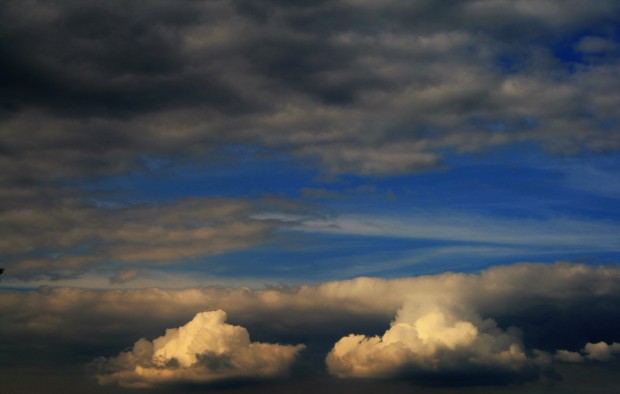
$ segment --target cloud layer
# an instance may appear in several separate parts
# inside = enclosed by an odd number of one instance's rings
[[[398,312],[389,329],[381,336],[371,336],[351,334],[338,340],[326,358],[327,367],[332,374],[340,377],[375,378],[409,377],[417,380],[437,382],[449,381],[458,384],[511,381],[536,378],[541,374],[550,374],[555,362],[611,361],[620,349],[617,343],[587,342],[581,352],[565,350],[581,345],[576,338],[582,336],[596,338],[617,338],[618,314],[605,304],[618,296],[607,293],[610,289],[599,284],[580,289],[580,296],[564,294],[557,286],[570,293],[586,283],[577,278],[591,271],[582,266],[561,264],[553,266],[521,265],[503,268],[491,268],[469,282],[461,282],[463,277],[446,274],[438,276],[437,287],[424,294],[422,289],[416,296],[405,297],[404,305]],[[592,279],[596,282],[608,275],[617,276],[617,269],[604,273],[600,271]],[[599,319],[610,319],[608,328],[587,326],[601,324]],[[589,308],[581,297],[591,299]]]
[[[164,204],[140,204],[109,208],[101,207],[79,198],[59,197],[43,202],[31,201],[28,205],[0,211],[0,226],[3,236],[0,243],[4,256],[9,262],[12,275],[22,279],[53,278],[76,275],[87,269],[107,264],[152,265],[157,266],[173,264],[231,250],[239,250],[268,240],[274,230],[283,225],[276,220],[257,220],[252,216],[259,212],[261,203],[238,199],[212,198],[190,198]],[[125,273],[112,280],[127,281],[136,276]]]
[[[613,32],[619,5],[613,0],[592,2],[576,0],[561,5],[556,1],[500,0],[475,0],[439,4],[423,0],[374,4],[365,1],[307,2],[291,5],[276,1],[165,2],[134,3],[85,1],[43,2],[7,2],[0,7],[3,84],[5,93],[1,106],[3,179],[12,185],[27,181],[47,181],[52,178],[123,171],[135,166],[139,155],[197,158],[223,143],[251,143],[282,149],[303,156],[317,156],[330,171],[369,174],[390,174],[438,167],[446,151],[467,152],[530,140],[553,152],[573,153],[583,149],[616,150],[620,147],[618,129],[618,46]]]
[[[102,384],[117,383],[122,386],[141,388],[165,384],[170,384],[187,382],[202,383],[241,378],[270,378],[285,375],[303,345],[291,346],[251,342],[247,331],[244,327],[225,324],[227,316],[223,310],[198,313],[188,324],[175,329],[167,329],[165,335],[151,341],[141,339],[135,343],[132,350],[120,353],[117,357],[95,361],[99,369],[98,382]]]
[[[249,329],[255,341],[263,343],[304,343],[307,349],[299,355],[300,363],[311,370],[324,370],[325,355],[332,349],[327,361],[330,371],[338,376],[405,377],[420,384],[495,384],[535,379],[542,375],[553,376],[553,368],[568,365],[578,368],[607,363],[613,368],[620,338],[620,316],[615,305],[620,304],[620,271],[617,266],[593,266],[560,263],[556,264],[521,264],[487,269],[479,274],[446,274],[389,280],[368,278],[323,283],[319,285],[257,290],[242,288],[202,288],[178,290],[153,289],[112,291],[48,288],[27,292],[1,291],[0,313],[3,317],[0,332],[0,354],[20,354],[26,361],[31,357],[66,362],[84,359],[84,351],[92,356],[113,355],[140,337],[155,338],[166,328],[183,326],[201,311],[226,310],[231,321]],[[163,356],[163,360],[182,359],[169,365],[181,374],[185,365],[194,365],[194,355],[185,353],[187,349],[207,349],[213,341],[189,343],[201,323],[197,321],[154,341],[142,341],[123,356],[108,359],[117,366],[107,373],[122,372],[137,381],[135,367],[156,368],[155,354]],[[212,317],[203,321],[216,327],[225,347],[238,342],[240,330]],[[246,349],[242,359],[253,353]],[[395,320],[386,332],[390,319]]]

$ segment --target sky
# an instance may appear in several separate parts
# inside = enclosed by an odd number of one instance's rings
[[[0,267],[0,386],[12,393],[315,393],[415,392],[432,394],[521,393],[587,393],[620,391],[620,120],[620,3],[614,0],[308,1],[170,0],[8,0],[0,3]]]

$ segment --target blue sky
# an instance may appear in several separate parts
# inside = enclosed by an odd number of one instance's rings
[[[477,154],[450,154],[440,168],[403,175],[364,176],[353,174],[329,174],[312,160],[289,155],[284,152],[260,147],[229,146],[211,154],[214,159],[181,163],[167,159],[139,158],[143,166],[126,174],[76,179],[66,186],[83,191],[91,204],[112,211],[143,204],[169,204],[184,198],[233,198],[260,201],[272,198],[285,199],[298,205],[295,212],[282,212],[271,206],[256,217],[284,219],[288,224],[278,230],[272,239],[257,245],[207,256],[197,256],[173,266],[150,267],[148,276],[161,285],[186,286],[184,280],[172,281],[170,277],[202,278],[210,283],[234,283],[257,287],[277,283],[309,283],[360,276],[394,277],[438,273],[446,271],[473,272],[497,264],[568,261],[590,264],[612,264],[618,261],[620,217],[617,201],[620,194],[617,171],[620,159],[617,154],[549,155],[534,146],[523,145]],[[93,277],[111,276],[118,269],[143,269],[138,265],[125,265],[112,262],[108,267],[97,267],[87,275],[91,286],[107,286],[104,277],[93,282]],[[45,282],[37,280],[27,286],[37,286]],[[118,283],[114,287],[132,284]],[[68,253],[82,253],[79,249]]]
[[[532,146],[505,147],[491,153],[449,155],[442,166],[434,170],[394,176],[329,175],[312,165],[313,161],[264,148],[237,146],[224,148],[212,155],[218,160],[179,164],[170,161],[142,158],[146,167],[130,173],[78,181],[75,186],[87,190],[93,203],[113,209],[144,203],[166,203],[188,197],[212,197],[261,199],[280,198],[294,201],[305,208],[300,213],[265,212],[264,217],[286,217],[293,225],[280,229],[273,240],[250,248],[193,259],[173,268],[164,268],[162,273],[188,273],[226,279],[242,277],[251,285],[275,283],[315,283],[319,281],[365,276],[393,277],[437,273],[445,271],[474,272],[498,263],[570,261],[591,264],[612,263],[618,260],[620,217],[617,201],[620,182],[616,171],[620,158],[616,153],[550,156]]]

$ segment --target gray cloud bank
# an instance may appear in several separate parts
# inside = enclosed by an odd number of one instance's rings
[[[324,283],[319,285],[259,290],[214,288],[175,290],[151,289],[115,291],[98,291],[62,288],[45,288],[31,292],[2,291],[0,335],[2,354],[22,354],[24,364],[48,357],[55,362],[88,361],[87,355],[108,357],[108,382],[122,382],[128,385],[157,385],[167,380],[156,373],[139,375],[136,368],[154,368],[153,372],[170,373],[168,383],[193,379],[207,381],[211,369],[221,368],[223,376],[236,376],[232,366],[256,361],[247,341],[238,342],[226,333],[234,325],[246,326],[254,341],[265,343],[298,343],[307,345],[297,360],[310,373],[323,370],[326,354],[328,371],[337,376],[409,379],[418,384],[504,384],[519,381],[558,378],[554,370],[570,364],[572,368],[586,368],[602,363],[614,369],[620,341],[620,315],[616,307],[620,301],[620,270],[615,266],[592,266],[558,263],[554,264],[522,264],[490,268],[479,274],[445,274],[388,280],[369,278]],[[185,326],[198,312],[225,310],[231,325],[220,320],[210,320],[215,330],[205,329],[205,336],[223,344],[242,343],[222,362],[222,357],[198,357],[212,342],[206,339],[196,348],[180,357],[190,357],[186,367],[181,360],[157,366],[153,356],[178,334],[181,338],[181,328],[154,341],[141,340],[129,351],[118,353],[139,338],[158,338],[166,328]],[[264,361],[266,371],[284,371],[295,348]],[[178,357],[171,351],[162,360]],[[192,356],[203,361],[194,365]],[[203,338],[202,334],[183,338]]]
[[[0,211],[0,247],[13,276],[27,280],[46,278],[54,279],[79,275],[86,270],[109,264],[125,264],[131,266],[158,266],[177,263],[201,257],[252,246],[270,239],[274,230],[285,225],[276,220],[254,220],[253,215],[264,209],[284,207],[275,200],[253,201],[238,199],[214,198],[188,198],[169,203],[151,204],[138,204],[115,208],[102,208],[77,197],[57,196],[47,201],[29,201],[27,206],[16,206]],[[139,271],[135,269],[121,272],[110,280],[120,283],[134,279]]]
[[[201,157],[217,145],[232,143],[259,144],[319,158],[330,171],[385,175],[440,166],[445,151],[470,152],[515,142],[532,141],[553,152],[573,153],[582,149],[617,150],[620,146],[616,109],[619,105],[618,50],[614,35],[619,7],[617,1],[483,0],[439,3],[423,0],[378,3],[350,0],[285,3],[277,1],[224,1],[208,2],[38,1],[4,1],[0,7],[0,78],[3,88],[0,116],[2,180],[12,187],[64,177],[111,173],[133,168],[141,155],[193,158]]]

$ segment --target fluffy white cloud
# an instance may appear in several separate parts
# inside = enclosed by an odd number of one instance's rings
[[[493,319],[482,319],[475,313],[456,312],[445,306],[425,310],[408,305],[400,311],[388,330],[381,336],[349,335],[340,339],[327,356],[326,363],[330,373],[343,378],[386,378],[411,375],[426,378],[451,376],[451,379],[462,379],[462,373],[473,374],[489,374],[517,378],[544,368],[552,368],[553,362],[568,363],[582,363],[586,361],[605,362],[614,361],[620,352],[620,343],[590,342],[579,352],[560,349],[553,356],[547,352],[536,349],[527,350],[521,337],[521,330],[514,326],[502,331]]]
[[[220,310],[198,313],[189,323],[176,329],[167,329],[165,335],[150,341],[143,338],[135,343],[132,350],[121,353],[115,358],[95,360],[99,368],[98,380],[100,384],[117,383],[122,386],[131,387],[150,387],[156,385],[183,382],[211,382],[225,379],[242,378],[269,378],[285,374],[297,355],[304,345],[285,345],[251,342],[248,331],[244,327],[226,324],[226,312]]]
[[[451,380],[469,379],[473,376],[503,376],[507,379],[518,379],[539,376],[539,372],[554,367],[554,362],[573,363],[588,361],[612,361],[614,353],[620,352],[620,343],[587,343],[581,353],[562,349],[561,344],[574,343],[577,337],[590,339],[594,336],[618,337],[613,327],[618,317],[610,313],[603,304],[617,298],[617,285],[612,283],[619,273],[615,267],[602,267],[595,269],[581,265],[564,264],[548,265],[522,264],[508,267],[494,267],[478,275],[445,274],[438,276],[417,278],[403,297],[405,304],[383,336],[349,335],[338,340],[325,360],[331,374],[341,377],[375,377],[414,376],[425,379],[439,379],[449,376]],[[588,327],[581,321],[598,321],[594,327]],[[583,330],[579,335],[574,330]]]
[[[499,328],[492,319],[482,319],[475,314],[460,313],[447,307],[419,308],[409,305],[401,310],[389,329],[381,336],[350,335],[339,340],[327,357],[326,361],[330,373],[340,377],[389,377],[402,374],[455,373],[468,369],[485,370],[503,370],[516,373],[533,362],[526,355],[517,329],[511,328],[505,331]]]

